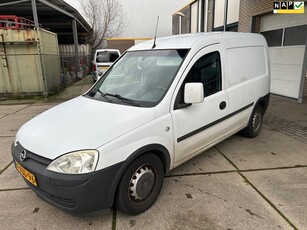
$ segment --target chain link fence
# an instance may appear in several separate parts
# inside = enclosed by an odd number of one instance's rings
[[[90,88],[93,82],[89,74],[91,67],[91,60],[90,47],[86,46],[79,46],[79,54],[77,58],[72,45],[65,45],[65,47],[59,47],[56,34],[43,30],[0,30],[0,99],[30,97],[39,95],[64,100],[80,95]],[[79,61],[80,70],[76,69]]]
[[[61,68],[62,69],[61,78],[61,84],[65,89],[54,97],[57,99],[63,100],[68,99],[75,97],[84,93],[91,87],[93,83],[92,76],[90,75],[92,66],[92,62],[91,47],[88,45],[79,45],[78,50],[78,57],[75,53],[75,47],[72,45],[59,45],[60,50]],[[77,68],[78,64],[75,62],[79,61],[80,69],[78,72]]]

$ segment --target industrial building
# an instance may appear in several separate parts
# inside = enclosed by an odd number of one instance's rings
[[[3,0],[0,5],[0,95],[5,96],[13,96],[33,94],[40,94],[49,95],[55,92],[62,86],[77,79],[82,77],[88,71],[91,60],[91,48],[87,43],[87,39],[91,30],[91,28],[84,18],[72,7],[64,1],[60,0],[54,0],[50,1],[42,0],[21,0],[15,1]]]
[[[307,13],[306,2],[302,1],[300,7],[304,7],[305,14],[277,14],[273,12],[274,1],[270,0],[261,0],[257,1],[247,0],[235,0],[231,1],[223,0],[195,0],[174,13],[172,22],[173,26],[173,34],[202,32],[219,31],[233,31],[259,33],[263,34],[268,41],[271,65],[271,93],[295,99],[301,103],[307,96],[307,75],[306,71],[307,59]]]

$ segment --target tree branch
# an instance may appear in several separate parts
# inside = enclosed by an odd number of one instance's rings
[[[83,14],[89,22],[92,27],[93,31],[89,39],[93,49],[99,48],[103,48],[104,41],[108,38],[116,36],[120,34],[124,27],[124,20],[122,8],[118,1],[119,0],[79,0],[81,5]]]

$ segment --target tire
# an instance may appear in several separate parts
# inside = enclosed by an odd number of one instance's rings
[[[141,213],[145,211],[151,207],[154,203],[159,195],[163,184],[164,176],[164,169],[163,164],[158,156],[149,153],[140,157],[135,160],[128,166],[119,182],[116,195],[116,207],[127,214],[132,215],[136,215]]]
[[[258,104],[253,111],[253,112],[249,120],[249,122],[246,128],[244,128],[241,132],[242,135],[248,137],[252,138],[257,136],[260,132],[262,127],[263,119],[263,110],[261,106],[261,105]]]

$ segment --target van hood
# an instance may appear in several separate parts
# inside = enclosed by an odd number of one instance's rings
[[[26,149],[38,155],[52,160],[64,154],[72,151],[88,149],[95,149],[132,130],[154,119],[155,117],[155,108],[145,108],[115,104],[95,100],[81,96],[57,106],[37,116],[23,125],[17,133],[17,141]]]

